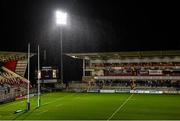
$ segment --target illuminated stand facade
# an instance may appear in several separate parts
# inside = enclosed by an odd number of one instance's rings
[[[159,90],[177,91],[180,87],[180,51],[145,51],[141,52],[119,52],[97,53],[72,53],[66,54],[73,58],[83,59],[83,72],[82,81],[87,82],[88,86],[88,90],[97,88],[104,89],[111,89],[128,90]]]

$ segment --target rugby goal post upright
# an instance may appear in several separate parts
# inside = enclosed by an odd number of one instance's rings
[[[27,110],[30,110],[30,99],[29,95],[30,91],[29,93],[30,81],[30,77],[29,79],[30,75],[30,43],[28,43],[28,78],[27,91],[27,108],[26,106]]]
[[[38,81],[37,79],[38,83],[37,81],[38,85],[38,107],[40,107],[41,103],[40,90],[40,80],[41,76],[40,65],[40,58],[39,45],[38,46]]]

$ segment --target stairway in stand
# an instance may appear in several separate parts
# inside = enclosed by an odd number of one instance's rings
[[[21,76],[24,77],[27,65],[27,60],[20,60],[22,61],[18,61],[16,67],[15,73],[16,73]]]

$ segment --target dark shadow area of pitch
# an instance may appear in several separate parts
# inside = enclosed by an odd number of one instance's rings
[[[28,113],[27,116],[26,114],[27,117],[31,114],[36,110],[47,105],[49,105],[48,102],[47,104],[43,104],[39,107],[34,108],[34,109],[29,111],[29,113],[28,112],[27,110],[27,112],[23,112],[23,111],[18,115],[14,118],[11,120],[16,120],[18,118],[22,116],[22,115]],[[24,120],[26,117],[22,119],[19,120]]]
[[[23,115],[24,114],[29,112],[27,111],[28,112],[23,112],[17,116],[13,119],[11,120],[15,120]],[[34,108],[33,110],[28,113],[30,114],[27,114],[27,117],[36,110],[39,108]],[[22,119],[19,120],[24,120],[26,117]]]
[[[28,116],[30,115],[36,110],[40,108],[48,105],[52,103],[44,103],[43,105],[42,103],[40,107],[37,107],[32,110],[30,110],[29,114],[27,110],[27,112],[22,112],[17,116],[13,119],[11,120],[17,120],[17,118],[21,117],[23,114],[28,113],[23,119],[18,119],[21,120],[25,120],[26,117],[30,117]],[[78,94],[76,95],[81,95],[78,93],[76,93],[72,95]],[[63,96],[61,99],[64,97],[65,97],[67,96]],[[72,96],[71,94],[70,96]],[[55,100],[54,102],[56,102]]]

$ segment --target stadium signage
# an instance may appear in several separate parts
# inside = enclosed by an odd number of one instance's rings
[[[168,94],[180,94],[180,91],[163,91],[163,93]]]
[[[115,90],[100,90],[100,93],[115,93]]]
[[[130,90],[130,93],[134,93],[143,94],[163,94],[163,91],[149,90]]]
[[[92,93],[98,93],[100,91],[98,90],[87,90],[87,92]]]
[[[129,93],[131,91],[127,90],[115,90],[116,93]]]

